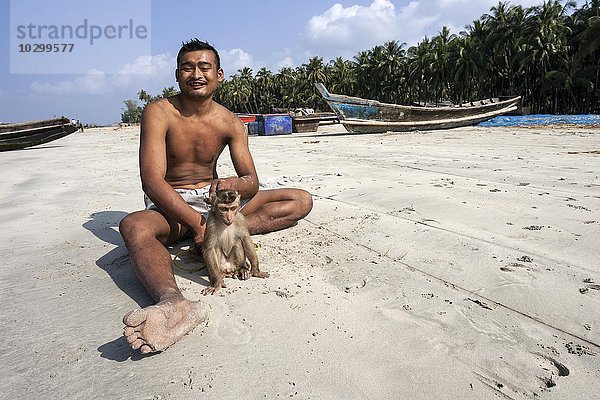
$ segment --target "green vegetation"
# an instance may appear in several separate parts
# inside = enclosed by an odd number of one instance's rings
[[[140,122],[143,109],[148,103],[177,94],[178,92],[174,86],[163,88],[163,89],[161,94],[155,96],[151,95],[144,90],[143,89],[138,92],[138,99],[143,102],[143,107],[139,105],[137,101],[130,99],[124,101],[126,108],[121,115],[121,122],[128,123],[138,123]]]
[[[149,103],[157,100],[175,95],[179,93],[173,85],[169,87],[163,88],[162,93],[158,95],[154,96],[151,95],[144,90],[143,89],[138,92],[138,98],[144,102],[144,107]]]
[[[142,109],[135,100],[128,99],[124,101],[126,108],[121,115],[121,122],[126,123],[139,123],[141,119]]]
[[[321,57],[314,57],[296,68],[284,68],[275,74],[263,67],[255,75],[249,67],[242,69],[221,84],[215,96],[216,100],[233,111],[245,113],[269,113],[275,108],[292,109],[299,107],[329,110],[313,86],[315,82],[324,82],[331,92],[379,100],[385,102],[408,104],[415,102],[435,103],[447,100],[455,103],[485,98],[510,95],[522,95],[524,106],[530,107],[532,113],[600,113],[600,0],[590,0],[578,10],[573,2],[562,3],[556,0],[546,0],[542,5],[528,8],[500,3],[457,35],[453,34],[445,27],[433,38],[426,37],[416,45],[407,49],[406,44],[393,41],[360,52],[350,61],[339,57],[325,64]]]

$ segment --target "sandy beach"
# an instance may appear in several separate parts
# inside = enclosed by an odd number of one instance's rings
[[[583,127],[491,128],[475,127],[425,132],[349,135],[341,125],[327,125],[318,132],[269,137],[252,136],[249,143],[263,187],[299,187],[314,194],[314,211],[294,228],[252,238],[260,247],[261,268],[271,273],[269,279],[227,280],[228,288],[214,296],[201,296],[208,279],[185,240],[171,247],[177,281],[189,300],[203,299],[211,308],[209,320],[163,353],[145,357],[130,349],[122,334],[124,313],[152,302],[134,274],[117,227],[122,217],[144,206],[137,164],[138,129],[95,128],[34,148],[0,153],[0,216],[3,265],[0,269],[0,367],[0,397],[7,399],[521,399],[598,399],[600,376],[600,129]],[[221,177],[234,173],[225,153],[218,165]]]

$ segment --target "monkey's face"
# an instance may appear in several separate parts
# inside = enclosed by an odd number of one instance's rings
[[[229,226],[232,224],[239,209],[239,197],[232,203],[222,203],[217,205],[216,212],[220,219],[225,225]]]
[[[236,190],[230,189],[218,189],[210,195],[210,199],[211,207],[215,214],[224,224],[228,226],[232,224],[240,207],[240,195]]]

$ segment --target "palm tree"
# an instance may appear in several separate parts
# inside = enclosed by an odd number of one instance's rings
[[[248,82],[248,78],[247,75],[243,77],[239,74],[236,74],[231,77],[230,81],[230,85],[228,94],[233,107],[233,111],[237,112],[252,113],[251,109],[250,102],[252,94],[252,89]]]
[[[551,70],[559,70],[568,64],[568,37],[570,30],[566,24],[566,11],[574,6],[574,2],[567,2],[563,7],[558,0],[547,0],[540,6],[533,8],[533,13],[528,20],[526,31],[526,42],[523,48],[524,56],[521,62],[521,68],[525,69],[531,80],[532,87],[538,98],[534,104],[536,111],[547,106],[553,111],[557,112],[557,95],[556,90],[550,98],[542,95],[541,88],[544,83],[544,78]]]
[[[492,51],[486,45],[490,29],[487,23],[481,20],[475,20],[472,24],[467,26],[467,31],[460,32],[465,40],[465,49],[462,55],[465,58],[461,62],[470,73],[471,81],[466,85],[469,87],[468,96],[463,100],[472,100],[489,96],[489,83],[491,79],[491,69],[489,52]],[[461,79],[460,74],[456,76],[457,71],[455,68],[455,84],[460,83],[456,80]],[[456,44],[460,49],[460,40]]]
[[[331,91],[336,93],[349,94],[354,93],[356,82],[356,73],[353,62],[345,60],[341,57],[337,57],[336,59],[331,61],[329,67],[328,86]]]
[[[399,103],[407,100],[406,90],[405,86],[406,82],[406,51],[404,48],[407,43],[400,43],[396,41],[388,41],[383,46],[383,50],[382,59],[379,65],[379,77],[381,80],[381,87],[383,100],[389,102]]]
[[[409,80],[413,85],[413,92],[417,92],[417,102],[427,102],[432,100],[431,91],[431,84],[433,77],[433,45],[429,38],[425,37],[422,41],[415,46],[410,47],[408,51],[408,74]]]
[[[464,35],[455,40],[449,50],[449,62],[451,66],[450,72],[451,74],[450,78],[453,83],[454,93],[452,100],[458,103],[464,102],[467,99],[471,98],[474,88],[474,82],[476,78],[476,73],[477,67],[475,61],[474,53],[471,45],[473,42],[469,36]]]
[[[433,46],[433,58],[431,66],[435,97],[436,104],[441,98],[446,97],[451,92],[451,88],[449,86],[449,65],[448,61],[450,45],[456,39],[456,35],[451,34],[449,29],[445,26],[444,26],[437,36],[433,38],[432,42]]]
[[[309,59],[307,64],[303,64],[302,74],[304,75],[303,81],[305,84],[302,88],[302,97],[309,108],[318,109],[326,109],[326,104],[315,88],[315,83],[327,83],[328,79],[328,68],[324,63],[322,57],[313,57]]]
[[[239,84],[244,88],[239,90],[242,90],[245,92],[249,92],[248,104],[244,104],[244,112],[249,113],[258,113],[258,104],[256,94],[255,86],[255,82],[252,69],[248,67],[244,67],[238,71],[239,79]]]
[[[255,79],[256,81],[254,86],[258,94],[258,98],[259,106],[257,112],[260,113],[268,113],[272,111],[275,100],[274,92],[275,86],[275,79],[273,74],[267,69],[264,67],[257,72]]]
[[[491,8],[490,13],[483,16],[488,31],[484,42],[490,62],[488,64],[488,68],[492,73],[493,81],[491,87],[495,89],[496,93],[492,92],[493,95],[504,93],[511,93],[515,91],[517,86],[517,80],[519,76],[518,69],[515,60],[516,55],[519,51],[518,46],[519,39],[523,36],[527,20],[528,11],[520,6],[509,7],[508,2],[504,2],[495,7]]]
[[[288,67],[286,67],[281,69],[275,78],[275,91],[276,95],[280,102],[280,106],[283,108],[290,109],[294,101],[294,88],[296,84],[295,82],[297,79],[294,70]]]
[[[312,83],[320,82],[325,83],[327,82],[327,78],[326,67],[324,63],[322,57],[313,57],[309,59],[307,64],[304,64],[306,72],[306,78]]]
[[[369,79],[370,65],[370,57],[371,50],[366,50],[358,53],[354,56],[354,69],[356,72],[356,95],[360,97],[367,97],[371,96],[372,92],[368,88],[374,83]]]
[[[433,102],[448,98],[457,102],[492,96],[514,94],[522,95],[526,104],[531,105],[534,112],[600,112],[600,0],[589,0],[580,8],[571,13],[575,6],[572,2],[561,3],[557,0],[545,0],[541,6],[526,8],[502,2],[471,24],[457,37],[446,26],[433,38],[425,38],[407,50],[404,43],[391,41],[357,53],[350,62],[339,57],[324,65],[322,57],[312,57],[305,63],[295,68],[283,68],[276,75],[262,67],[254,77],[251,68],[244,68],[221,84],[215,96],[216,100],[236,112],[270,112],[273,108],[326,107],[312,85],[316,82],[327,83],[331,91],[389,102],[404,103],[412,101]],[[143,101],[154,97],[141,89],[139,96]],[[167,87],[161,96],[167,96],[171,91]]]

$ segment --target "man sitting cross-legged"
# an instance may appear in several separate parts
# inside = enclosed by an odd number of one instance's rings
[[[155,305],[132,311],[124,316],[124,334],[132,347],[146,353],[165,350],[207,318],[206,307],[200,302],[188,301],[182,294],[176,283],[173,273],[171,256],[165,245],[191,235],[198,251],[203,240],[206,220],[204,198],[208,191],[217,189],[236,189],[247,202],[240,212],[245,216],[250,234],[264,233],[287,228],[306,216],[312,208],[312,197],[307,191],[296,189],[258,190],[258,179],[243,123],[230,111],[213,101],[213,95],[223,75],[217,51],[207,43],[194,39],[184,44],[177,57],[176,79],[180,89],[180,94],[151,103],[144,110],[141,123],[140,152],[140,173],[147,206],[145,210],[131,213],[121,221],[120,231],[128,250],[134,271],[155,301]],[[237,175],[219,180],[216,174],[217,158],[227,146]]]

